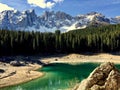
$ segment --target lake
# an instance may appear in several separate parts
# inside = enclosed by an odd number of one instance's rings
[[[51,64],[40,69],[37,71],[43,72],[45,75],[42,77],[32,81],[30,81],[26,83],[21,83],[23,84],[13,86],[0,89],[1,90],[69,90],[67,89],[72,88],[76,85],[75,84],[88,77],[88,75],[100,64],[90,63],[84,63],[71,65],[71,64],[55,63],[53,64]],[[119,68],[120,68],[120,65],[115,65]]]

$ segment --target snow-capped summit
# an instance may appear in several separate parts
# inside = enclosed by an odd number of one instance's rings
[[[115,24],[120,23],[120,16],[115,16],[117,17],[113,18],[110,19],[112,24]]]
[[[54,31],[59,29],[60,30],[62,31],[60,32],[65,32],[71,30],[84,28],[88,26],[93,25],[110,24],[111,19],[109,19],[105,17],[105,16],[100,13],[95,12],[91,12],[83,15],[79,15],[74,17],[70,15],[63,12],[57,11],[59,12],[49,11],[45,11],[41,16],[37,16],[34,10],[27,10],[22,12],[15,10],[10,10],[6,11],[0,12],[0,29],[17,30],[27,30],[31,31],[35,30],[33,31],[48,32],[54,32]],[[120,23],[120,18],[114,18],[116,19],[112,19],[113,20]]]
[[[20,12],[16,10],[11,10],[9,11],[4,11],[0,13],[0,28],[4,29],[15,30],[23,30],[27,28],[28,26],[32,26],[34,22],[35,20],[36,22],[37,16],[34,11],[35,10],[31,11],[28,11]]]
[[[91,22],[95,21],[93,22],[97,21],[109,23],[109,19],[105,17],[105,16],[100,13],[95,12],[91,12],[84,15],[80,15],[76,17],[79,18],[81,20],[82,19],[87,22]]]

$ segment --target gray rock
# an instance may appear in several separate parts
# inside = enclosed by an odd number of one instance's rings
[[[97,25],[108,24],[110,24],[109,19],[108,19],[103,15],[99,13],[95,12],[92,12],[88,14],[76,16],[74,17],[70,15],[63,12],[57,11],[59,12],[49,11],[45,11],[42,16],[37,16],[34,10],[29,10],[21,12],[16,10],[7,10],[9,11],[5,10],[7,11],[0,12],[0,29],[17,30],[26,30],[33,31],[31,30],[43,32],[49,31],[47,32],[54,32],[56,30],[61,30],[63,32],[68,30],[68,31],[72,29],[79,29],[85,27],[83,26],[88,26],[92,24],[92,25],[96,25],[97,22]],[[73,26],[72,27],[72,28],[69,27]]]
[[[12,61],[11,60],[10,65],[15,66],[21,66],[22,64],[18,61]]]
[[[89,77],[81,82],[77,89],[74,90],[120,90],[120,71],[117,69],[115,67],[113,63],[107,62],[109,63],[106,63],[102,64],[93,71],[89,76]]]

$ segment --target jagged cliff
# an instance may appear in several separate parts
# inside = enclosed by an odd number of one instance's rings
[[[76,29],[79,29],[84,28],[90,25],[95,25],[93,26],[104,24],[110,24],[110,19],[106,18],[105,16],[100,13],[95,12],[87,13],[88,14],[74,16],[74,17],[70,15],[65,13],[66,12],[59,12],[61,11],[56,12],[52,11],[46,11],[41,15],[40,16],[36,15],[35,11],[33,10],[27,10],[22,12],[15,10],[10,10],[6,11],[0,12],[0,29],[17,30],[27,30],[32,31],[49,32],[54,32],[56,30],[61,30],[61,32],[64,32]],[[117,19],[113,19],[111,20],[115,22],[113,23],[120,21]]]
[[[109,63],[106,63],[102,64],[98,67],[90,74],[88,78],[84,80],[75,88],[73,89],[76,90],[120,90],[120,71],[115,67],[113,63],[107,62]]]

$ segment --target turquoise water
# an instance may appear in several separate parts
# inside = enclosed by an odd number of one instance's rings
[[[99,64],[88,63],[84,63],[75,65],[65,64],[55,63],[57,64],[52,64],[48,66],[46,66],[39,70],[40,71],[46,74],[44,76],[40,78],[29,82],[14,86],[0,89],[1,90],[68,90],[66,89],[70,88],[74,87],[74,85],[82,80],[87,77],[90,73],[91,72],[92,72],[94,68],[96,68]],[[117,65],[118,68],[120,68],[120,65]]]

